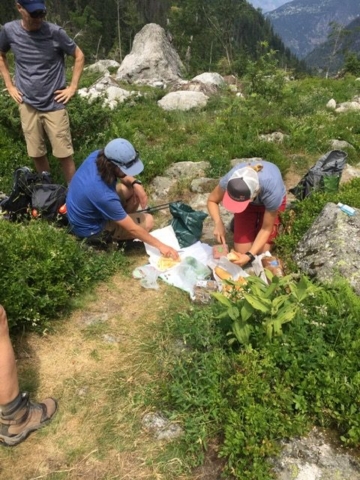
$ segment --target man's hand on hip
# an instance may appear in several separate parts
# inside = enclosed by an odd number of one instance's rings
[[[76,91],[77,90],[70,86],[62,90],[59,90],[55,91],[55,101],[65,104],[68,103],[71,98],[75,95]]]

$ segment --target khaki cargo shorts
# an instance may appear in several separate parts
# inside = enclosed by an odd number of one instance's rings
[[[65,158],[71,156],[74,152],[72,144],[72,140],[70,130],[69,118],[66,109],[63,109],[49,112],[45,112],[37,110],[28,104],[22,103],[19,107],[22,128],[26,142],[28,155],[33,158],[41,157],[47,155],[46,140],[47,137],[52,147],[52,152],[55,157],[59,159]]]
[[[105,230],[106,232],[110,232],[111,238],[116,241],[119,240],[129,240],[133,238],[128,231],[118,225],[115,222],[109,221],[106,223]],[[128,214],[133,220],[137,224],[145,228],[146,222],[146,214],[142,213],[135,213],[137,212]]]

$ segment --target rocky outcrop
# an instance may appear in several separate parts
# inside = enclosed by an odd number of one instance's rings
[[[184,67],[177,53],[171,44],[163,28],[156,24],[147,24],[142,29],[135,37],[132,50],[124,59],[116,75],[116,79],[131,83],[152,85],[156,82],[172,83],[181,79],[184,71]]]
[[[131,92],[120,87],[116,81],[112,78],[108,72],[105,75],[89,88],[83,88],[77,91],[80,97],[87,98],[90,103],[98,98],[103,98],[103,105],[113,109],[120,103],[122,103],[127,99],[132,96],[136,96],[140,95],[138,92],[132,91]]]
[[[298,244],[294,257],[295,261],[303,272],[325,283],[329,283],[338,275],[347,279],[349,283],[357,294],[360,295],[360,211],[355,209],[356,212],[354,216],[349,216],[345,213],[336,205],[328,202],[304,237]]]
[[[174,92],[171,92],[158,101],[158,105],[165,110],[181,110],[186,111],[195,108],[201,108],[205,107],[209,98],[208,96],[201,92],[189,91],[178,91]]]

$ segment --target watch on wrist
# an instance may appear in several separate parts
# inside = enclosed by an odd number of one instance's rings
[[[142,185],[142,182],[140,180],[136,179],[131,183],[131,186],[134,186],[136,184]]]
[[[246,254],[249,258],[249,261],[252,263],[255,259],[255,257],[252,253],[248,251],[248,252],[245,253],[245,256]]]

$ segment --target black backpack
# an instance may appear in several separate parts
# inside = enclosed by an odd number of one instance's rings
[[[346,163],[347,153],[340,150],[333,150],[322,156],[310,169],[300,181],[297,185],[289,190],[298,200],[302,200],[308,196],[314,191],[337,192],[343,169]]]
[[[35,185],[33,188],[31,200],[32,211],[32,215],[39,216],[49,221],[62,220],[62,224],[66,218],[66,209],[61,209],[65,204],[66,200],[67,188],[62,185],[52,184],[44,184],[40,185]]]
[[[11,221],[17,221],[26,218],[30,218],[31,214],[34,218],[41,217],[50,220],[56,220],[58,216],[60,207],[65,204],[67,190],[65,186],[53,184],[49,172],[36,173],[32,171],[27,167],[18,167],[14,173],[14,180],[12,190],[9,196],[2,200],[0,204],[2,211],[6,213]]]

